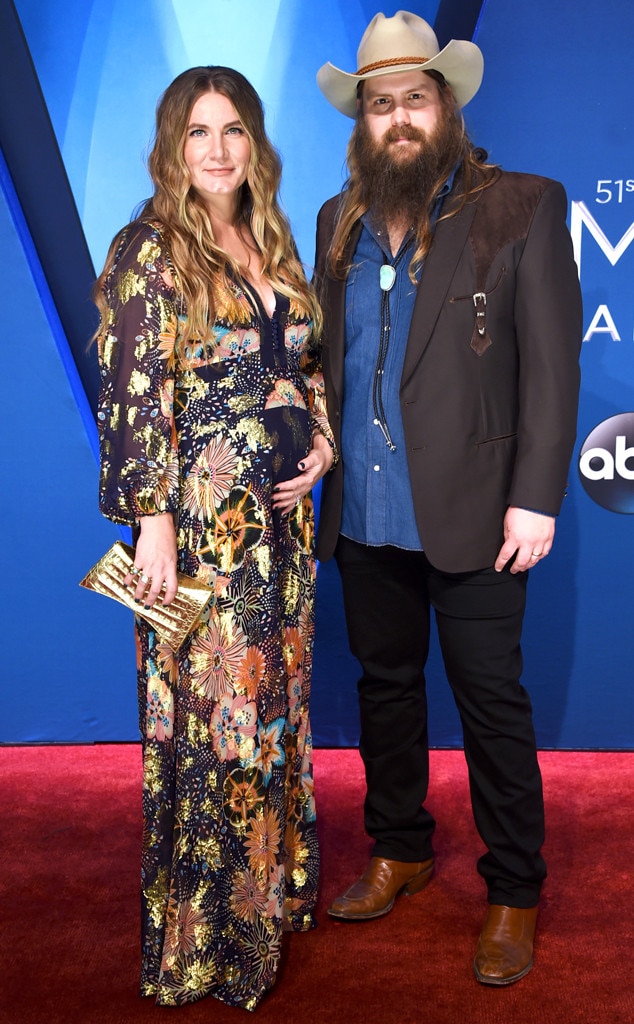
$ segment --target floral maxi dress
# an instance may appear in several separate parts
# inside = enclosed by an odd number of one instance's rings
[[[98,415],[101,445],[100,510],[113,521],[132,524],[141,516],[171,511],[177,524],[178,569],[209,582],[215,577],[217,601],[176,655],[143,620],[136,618],[140,726],[143,742],[142,993],[165,1005],[183,1004],[211,994],[230,1004],[253,1010],[275,979],[283,928],[304,932],[314,926],[318,863],[308,709],[314,626],[313,502],[309,494],[288,516],[272,510],[271,495],[276,482],[298,474],[297,463],[309,450],[314,428],[329,436],[320,369],[311,348],[310,322],[278,295],[276,315],[271,320],[255,298],[236,282],[230,301],[219,301],[211,352],[198,342],[174,348],[183,319],[170,284],[170,259],[158,225],[129,228],[105,285],[110,312],[106,335],[100,344],[101,393]],[[226,308],[241,310],[230,323]]]

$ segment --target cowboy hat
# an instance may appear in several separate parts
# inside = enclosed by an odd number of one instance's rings
[[[479,48],[470,41],[452,40],[440,51],[435,33],[429,24],[418,16],[406,11],[398,11],[392,18],[386,18],[383,13],[378,13],[369,24],[363,36],[357,52],[357,73],[346,73],[328,62],[321,67],[317,75],[318,86],[329,102],[343,114],[355,119],[357,111],[357,87],[359,82],[381,75],[412,70],[435,70],[442,73],[453,92],[460,107],[464,106],[473,98],[481,83],[483,72],[483,57]]]

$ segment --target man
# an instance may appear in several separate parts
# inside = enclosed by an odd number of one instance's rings
[[[356,120],[348,152],[349,180],[341,196],[328,201],[320,212],[317,239],[317,277],[325,314],[323,358],[329,412],[342,458],[323,484],[317,557],[337,557],[351,649],[360,662],[361,751],[366,775],[365,826],[374,841],[373,855],[363,874],[328,910],[343,920],[372,919],[390,911],[397,896],[421,891],[432,877],[434,820],[424,806],[428,783],[428,748],[424,669],[428,651],[430,607],[434,609],[445,668],[461,717],[475,823],[488,850],[477,864],[488,890],[488,910],[474,961],[476,977],[484,984],[508,985],[531,970],[538,901],[546,870],[540,851],[543,841],[543,799],[529,696],[521,685],[520,641],[528,570],[550,553],[575,436],[581,330],[580,290],[566,223],[567,201],[561,184],[541,177],[502,172],[467,140],[460,111],[480,86],[484,60],[473,43],[453,40],[440,53],[434,32],[423,19],[401,10],[391,19],[377,13],[360,42],[357,73],[346,73],[327,63],[317,74],[321,91],[338,110]]]

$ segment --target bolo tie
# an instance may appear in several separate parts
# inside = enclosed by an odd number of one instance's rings
[[[388,350],[391,323],[390,318],[389,293],[396,280],[396,269],[407,251],[407,245],[403,245],[396,257],[389,261],[387,255],[383,252],[385,262],[381,265],[379,273],[379,282],[382,293],[381,298],[381,322],[379,346],[373,384],[373,406],[375,417],[390,451],[396,451],[396,447],[392,441],[387,422],[383,402],[382,385],[384,368]]]

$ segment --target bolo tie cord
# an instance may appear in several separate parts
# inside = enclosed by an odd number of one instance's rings
[[[395,258],[390,262],[384,252],[383,257],[386,262],[380,267],[380,277],[379,281],[382,292],[381,301],[381,324],[379,346],[373,384],[373,408],[376,419],[390,451],[396,451],[396,447],[393,442],[389,430],[383,403],[382,384],[385,364],[388,350],[391,324],[390,319],[389,293],[396,280],[396,269],[404,256],[407,249],[404,245]]]

